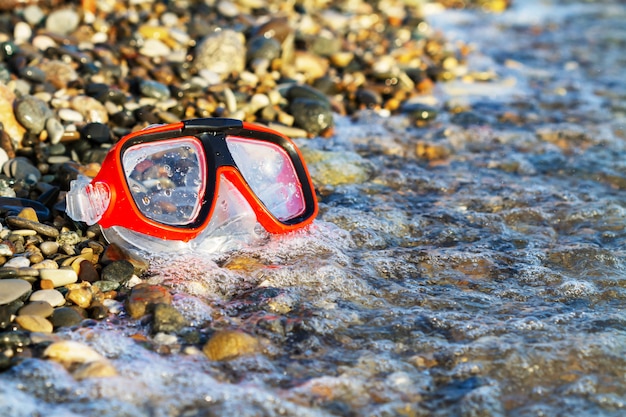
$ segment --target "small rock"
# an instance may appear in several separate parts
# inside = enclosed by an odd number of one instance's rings
[[[139,318],[146,314],[149,307],[160,303],[171,304],[172,297],[168,290],[161,286],[142,283],[133,287],[126,301],[126,308],[131,317],[135,319]]]
[[[91,377],[107,377],[117,375],[117,372],[113,366],[107,359],[85,344],[73,341],[61,341],[59,342],[54,342],[45,349],[44,356],[61,364],[67,369],[71,371],[75,379],[80,380]]]
[[[79,112],[75,110],[67,108],[63,108],[58,111],[58,116],[62,121],[72,123],[81,123],[85,120],[84,119],[83,115]]]
[[[53,329],[52,323],[45,318],[37,315],[20,315],[16,317],[15,322],[19,325],[24,329],[33,332],[48,333],[52,333]]]
[[[49,81],[52,85],[58,89],[62,89],[67,87],[69,83],[76,81],[79,77],[75,69],[70,64],[57,60],[43,61],[38,67],[46,74],[46,81]]]
[[[323,102],[315,99],[305,98],[295,98],[290,104],[290,113],[294,116],[295,124],[305,130],[312,135],[315,136],[328,132],[334,125],[334,123],[331,109]]]
[[[20,211],[18,215],[18,217],[22,218],[36,222],[40,222],[39,221],[36,211],[31,207],[26,207]]]
[[[45,25],[48,31],[58,35],[67,35],[76,30],[80,21],[80,17],[76,11],[70,8],[53,10],[47,17]]]
[[[5,305],[17,300],[32,290],[32,285],[25,280],[21,279],[0,279],[0,305]]]
[[[114,281],[123,284],[129,280],[134,274],[134,269],[133,264],[126,260],[119,260],[111,263],[107,265],[102,269],[101,276],[102,280],[109,281]]]
[[[22,139],[26,131],[26,130],[18,121],[15,116],[14,109],[14,102],[16,99],[14,92],[4,84],[0,82],[0,122],[3,126],[3,130],[7,133],[14,144],[18,144]]]
[[[113,365],[108,361],[97,361],[89,362],[73,370],[72,375],[76,380],[82,380],[88,378],[94,378],[111,377],[117,375],[117,371]]]
[[[176,333],[186,326],[187,322],[180,312],[172,306],[168,304],[161,303],[155,305],[153,315],[153,331],[156,333],[160,332],[167,333]]]
[[[86,121],[91,123],[95,122],[100,123],[107,123],[109,119],[107,110],[105,106],[95,98],[83,95],[73,96],[70,102],[71,108],[80,112]]]
[[[243,355],[257,353],[260,349],[259,343],[256,338],[246,333],[240,331],[226,330],[216,331],[202,349],[203,351],[210,360],[219,361],[233,359]]]
[[[46,318],[52,315],[54,310],[52,306],[48,303],[44,301],[32,301],[20,308],[17,315],[31,315],[38,316]]]
[[[45,256],[50,256],[57,253],[59,248],[59,244],[57,242],[53,241],[45,241],[47,242],[42,242],[39,247],[42,252]]]
[[[110,128],[106,124],[100,123],[88,123],[82,128],[80,133],[82,138],[98,144],[110,142],[111,138]]]
[[[50,237],[55,237],[59,236],[59,231],[55,227],[46,225],[41,223],[21,218],[17,216],[6,216],[6,222],[10,227],[18,229],[28,229],[33,230],[42,235]]]
[[[27,258],[23,256],[16,256],[7,261],[4,265],[4,267],[19,268],[29,267],[30,265],[30,260]]]
[[[171,49],[163,42],[157,39],[147,39],[144,43],[140,50],[140,53],[145,56],[152,57],[162,57],[167,56],[171,54]]]
[[[166,100],[170,98],[170,92],[167,86],[161,83],[151,80],[145,80],[141,82],[140,87],[141,94],[146,97],[154,98],[158,100]]]
[[[79,284],[67,286],[69,290],[65,298],[81,308],[88,308],[91,304],[93,297],[93,293],[88,283]]]
[[[194,61],[194,65],[197,70],[209,70],[220,75],[222,80],[226,79],[232,72],[240,72],[244,70],[246,61],[246,50],[244,37],[239,33],[230,29],[226,29],[207,36],[201,41],[196,49]]]
[[[133,265],[135,274],[140,275],[147,271],[149,266],[148,262],[136,255],[132,254],[128,251],[115,244],[110,244],[105,250],[102,255],[101,260],[102,264],[106,264],[114,261],[125,260],[129,261]]]
[[[70,327],[75,326],[81,323],[86,317],[82,315],[77,309],[70,307],[62,307],[54,309],[50,319],[54,327],[55,328],[66,327]]]
[[[61,268],[59,269],[40,269],[39,272],[40,278],[43,280],[47,280],[51,282],[54,288],[63,286],[77,282],[78,278],[77,273],[72,269]]]
[[[62,293],[57,290],[53,289],[48,289],[46,290],[39,290],[32,293],[29,299],[31,301],[44,301],[48,302],[51,306],[56,307],[61,306],[65,304],[65,299]]]
[[[79,271],[78,275],[79,281],[93,283],[101,279],[97,271],[92,262],[86,260],[82,260],[79,265]]]
[[[63,135],[65,131],[63,126],[60,121],[55,118],[51,117],[46,122],[45,128],[48,134],[49,140],[52,145],[59,144]]]
[[[9,176],[17,180],[23,180],[33,184],[39,181],[41,177],[41,173],[38,168],[31,164],[29,160],[23,157],[15,157],[4,163],[2,169],[5,175]]]
[[[37,135],[41,133],[44,130],[46,121],[52,114],[51,110],[44,101],[36,97],[29,95],[27,95],[16,100],[14,112],[16,118],[22,126],[31,133]]]

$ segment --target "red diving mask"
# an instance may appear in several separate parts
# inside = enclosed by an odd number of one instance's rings
[[[235,220],[247,219],[243,227],[248,229],[257,222],[270,233],[284,233],[300,229],[312,222],[318,210],[314,189],[302,156],[293,142],[286,137],[270,129],[233,119],[207,118],[151,127],[126,136],[112,147],[102,164],[102,168],[94,179],[80,178],[72,183],[66,198],[68,215],[73,219],[91,224],[97,223],[104,229],[106,238],[119,237],[131,244],[147,250],[180,250],[172,241],[196,243],[210,235],[239,234]]]

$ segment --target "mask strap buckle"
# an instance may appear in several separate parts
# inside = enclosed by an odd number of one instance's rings
[[[104,183],[99,183],[91,184],[91,178],[82,175],[70,183],[70,189],[67,194],[66,199],[66,212],[73,220],[82,221],[89,225],[93,225],[100,220],[110,204],[111,196],[109,187]]]

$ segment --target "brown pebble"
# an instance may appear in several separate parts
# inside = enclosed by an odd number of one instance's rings
[[[254,353],[259,351],[259,343],[256,338],[244,332],[233,330],[223,330],[215,332],[203,348],[203,351],[210,360],[219,361],[233,359],[239,356]]]
[[[52,226],[50,226],[34,221],[22,218],[18,216],[7,216],[5,220],[8,226],[12,228],[33,230],[42,235],[50,237],[57,237],[59,233],[58,229]]]
[[[135,319],[140,318],[148,312],[148,308],[160,303],[171,304],[172,296],[165,287],[143,283],[133,287],[126,301],[126,308],[131,317]]]
[[[52,333],[53,329],[52,323],[45,318],[40,316],[34,315],[21,315],[16,317],[15,322],[20,325],[23,329],[34,332],[48,333]]]
[[[35,210],[31,207],[26,207],[22,209],[18,215],[18,217],[19,217],[36,222],[39,222],[39,220]]]

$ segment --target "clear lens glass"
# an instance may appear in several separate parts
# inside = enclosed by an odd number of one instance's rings
[[[273,143],[246,138],[234,137],[227,137],[227,145],[239,170],[251,189],[264,205],[277,219],[284,221],[294,218],[302,214],[306,207],[301,185],[292,162],[287,153],[283,148]]]
[[[201,144],[196,140],[189,137],[159,142],[143,143],[129,147],[124,153],[122,159],[122,164],[131,193],[136,204],[142,214],[151,219],[167,225],[185,225],[194,221],[199,211],[203,197],[206,171],[205,159]]]

